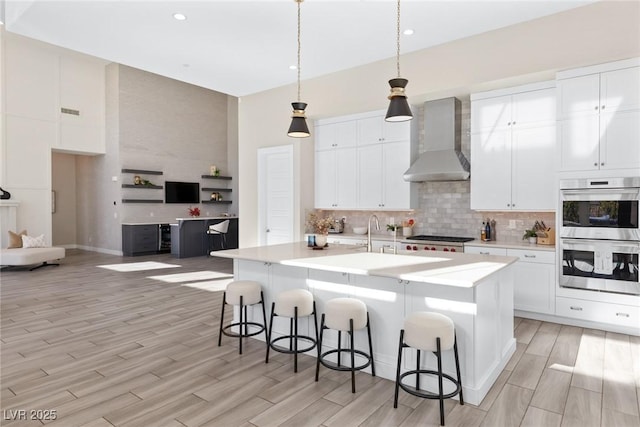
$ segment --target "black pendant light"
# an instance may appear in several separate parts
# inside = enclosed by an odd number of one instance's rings
[[[405,88],[408,83],[408,80],[400,77],[400,0],[397,0],[397,53],[396,57],[397,73],[398,77],[388,81],[391,88],[391,92],[388,98],[390,102],[385,118],[386,121],[395,122],[411,120],[413,116],[409,105],[407,99]]]
[[[300,101],[300,54],[301,50],[300,25],[300,4],[305,0],[294,0],[297,4],[297,43],[298,47],[297,54],[297,101],[291,104],[293,108],[292,121],[287,134],[289,137],[300,138],[309,137],[310,133],[306,121],[305,111],[307,104]]]

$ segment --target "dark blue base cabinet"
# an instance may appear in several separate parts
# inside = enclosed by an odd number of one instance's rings
[[[206,232],[210,226],[225,220],[227,218],[218,218],[216,219],[207,219],[179,220],[177,224],[171,224],[171,252],[172,256],[179,258],[202,256],[208,255],[210,250],[222,250],[222,237],[218,235],[208,235]],[[230,221],[228,232],[226,236],[226,245],[225,249],[238,249],[238,218],[228,218]]]
[[[124,256],[129,256],[148,255],[160,253],[166,253],[170,251],[169,228],[169,224],[122,224],[122,250]]]

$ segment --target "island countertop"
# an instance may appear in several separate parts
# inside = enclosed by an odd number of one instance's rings
[[[461,287],[473,287],[489,276],[515,262],[519,258],[502,256],[450,253],[441,252],[435,253],[415,253],[397,254],[365,252],[361,246],[341,245],[333,245],[318,251],[308,247],[305,241],[304,242],[255,247],[213,252],[211,256],[279,264],[312,269],[391,278],[403,280]]]

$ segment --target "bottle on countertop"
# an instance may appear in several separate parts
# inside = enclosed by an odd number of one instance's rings
[[[490,219],[488,218],[485,224],[485,240],[490,241],[491,239],[491,232]]]
[[[484,221],[482,224],[481,231],[480,236],[481,234],[481,240],[484,241],[486,240],[486,225]]]

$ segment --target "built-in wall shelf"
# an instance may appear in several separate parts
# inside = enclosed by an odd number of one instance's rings
[[[165,188],[163,186],[155,185],[148,185],[142,184],[138,185],[132,184],[122,184],[122,188],[127,188],[146,189],[161,189]]]
[[[227,200],[218,201],[206,200],[202,200],[201,203],[206,204],[231,204],[232,202],[233,201]]]
[[[201,191],[213,191],[217,192],[221,191],[230,192],[232,191],[232,189],[226,188],[216,188],[208,187],[205,187],[201,188]]]
[[[219,176],[205,175],[201,175],[201,178],[210,179],[227,180],[231,180],[232,178],[233,177],[225,176]]]
[[[124,168],[120,171],[123,173],[133,173],[137,174],[154,175],[163,175],[162,171],[145,170],[137,169],[124,169]]]
[[[164,203],[164,200],[152,199],[122,199],[122,203]]]

